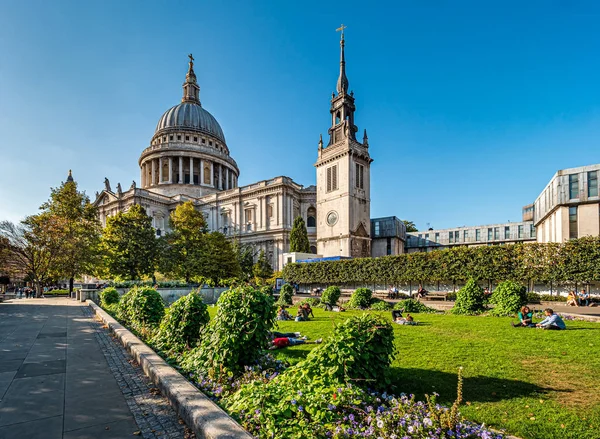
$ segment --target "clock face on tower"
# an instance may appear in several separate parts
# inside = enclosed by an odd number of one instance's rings
[[[338,219],[338,215],[336,211],[333,211],[329,212],[326,218],[327,223],[330,227],[331,226],[335,225]]]

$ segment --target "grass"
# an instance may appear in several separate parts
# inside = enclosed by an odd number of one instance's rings
[[[397,353],[392,372],[395,392],[413,393],[422,400],[425,393],[439,392],[438,402],[450,406],[456,396],[457,368],[463,367],[464,384],[462,414],[467,419],[501,429],[525,439],[548,438],[600,439],[600,393],[597,389],[598,384],[597,373],[600,369],[600,324],[580,321],[567,321],[568,331],[552,331],[510,327],[511,318],[477,317],[431,314],[414,314],[420,326],[406,326],[394,325]],[[329,335],[336,323],[360,312],[356,311],[337,313],[315,309],[315,318],[308,322],[279,322],[279,330],[283,332],[301,332],[312,340]],[[300,345],[276,351],[276,356],[291,363],[299,362],[316,345]],[[390,312],[377,312],[391,319]],[[210,308],[212,316],[217,308]]]

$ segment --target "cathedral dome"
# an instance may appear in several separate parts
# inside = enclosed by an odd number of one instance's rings
[[[197,102],[189,101],[184,101],[166,111],[160,119],[156,127],[155,134],[168,130],[175,129],[185,129],[197,131],[213,136],[225,143],[225,138],[222,130],[219,124],[215,118]]]

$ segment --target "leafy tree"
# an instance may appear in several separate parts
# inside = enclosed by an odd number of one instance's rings
[[[292,229],[290,233],[290,252],[310,253],[310,246],[307,234],[307,230],[303,218],[299,216],[295,218]]]
[[[72,293],[74,278],[87,272],[91,272],[99,262],[99,254],[98,249],[100,241],[101,227],[97,214],[97,209],[91,204],[88,196],[83,192],[78,192],[77,183],[73,180],[69,170],[69,178],[57,188],[52,188],[49,200],[41,206],[42,212],[54,220],[45,223],[46,227],[44,233],[48,234],[50,239],[60,244],[60,250],[51,267],[52,276],[57,279],[64,278],[69,279],[69,293]]]
[[[372,296],[372,291],[367,288],[357,288],[353,293],[348,303],[348,307],[358,309],[366,309],[370,307]]]
[[[182,279],[189,283],[193,278],[202,275],[202,266],[206,251],[206,239],[207,225],[203,213],[195,209],[193,202],[187,202],[178,206],[170,215],[170,226],[171,230],[160,242],[160,271],[164,274],[173,278]]]
[[[293,287],[289,284],[284,284],[280,290],[279,299],[277,303],[279,305],[284,305],[284,306],[293,304],[293,297],[294,291]]]
[[[521,307],[527,303],[527,292],[524,286],[516,282],[508,280],[500,283],[493,293],[490,300],[495,306],[490,313],[497,316],[511,316],[517,313]]]
[[[120,212],[114,216],[108,218],[101,242],[104,266],[110,277],[128,280],[134,280],[154,274],[157,256],[157,241],[151,219],[140,205],[134,205],[126,212]]]
[[[239,240],[235,240],[232,245],[237,260],[240,267],[240,277],[245,281],[249,281],[253,277],[254,255],[254,248],[250,245],[246,244],[242,244]]]
[[[59,256],[60,248],[60,243],[53,239],[56,234],[48,232],[61,227],[57,222],[57,218],[42,213],[27,218],[19,224],[15,224],[9,221],[0,221],[0,242],[2,258],[2,264],[1,268],[3,272],[14,277],[27,277],[34,283],[38,297],[41,293],[41,287],[50,279],[51,270]]]
[[[265,254],[264,250],[261,250],[257,261],[253,267],[253,274],[259,283],[264,283],[267,279],[271,277],[273,273],[273,270]]]
[[[209,279],[216,285],[222,279],[234,278],[240,276],[241,272],[238,260],[231,244],[223,234],[218,232],[212,232],[205,235],[203,239],[205,243],[201,258],[199,272],[202,277]]]
[[[327,304],[332,306],[336,305],[341,295],[341,291],[339,287],[335,286],[328,286],[323,292],[321,296],[321,303]]]
[[[418,230],[414,222],[412,221],[406,220],[402,220],[406,227],[406,232],[417,232]]]

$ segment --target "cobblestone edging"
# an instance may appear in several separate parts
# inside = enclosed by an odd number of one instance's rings
[[[209,439],[252,439],[251,435],[247,432],[226,413],[189,382],[180,374],[140,340],[93,302],[88,299],[87,303],[92,311],[101,319],[116,336],[137,362],[146,374],[175,408],[179,415],[196,434],[198,438]]]
[[[176,412],[166,399],[158,392],[153,391],[153,384],[140,368],[132,364],[131,356],[128,355],[124,347],[112,340],[108,332],[102,328],[102,324],[94,319],[94,311],[88,306],[81,306],[84,315],[91,318],[89,323],[94,331],[95,337],[124,396],[127,404],[139,428],[139,437],[146,439],[168,438],[173,439],[183,439],[185,435],[185,426],[180,423]]]

